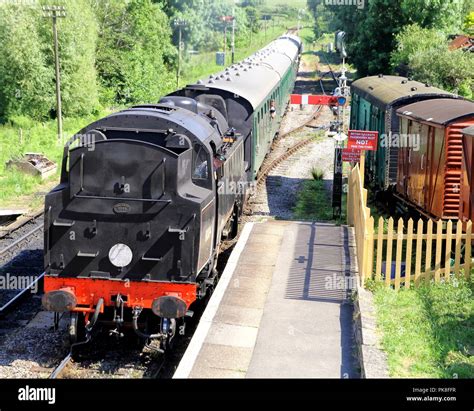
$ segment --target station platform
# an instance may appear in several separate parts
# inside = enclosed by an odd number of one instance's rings
[[[173,378],[358,378],[354,352],[350,279],[354,271],[355,258],[351,227],[320,223],[271,220],[267,222],[246,224],[230,256],[225,269]]]

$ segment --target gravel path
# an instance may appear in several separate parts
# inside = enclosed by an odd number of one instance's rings
[[[243,222],[250,221],[258,221],[269,218],[292,219],[294,206],[302,183],[311,178],[311,169],[317,168],[323,171],[328,191],[332,188],[334,152],[334,140],[325,136],[324,131],[318,130],[318,127],[324,128],[329,126],[330,121],[335,120],[331,111],[328,107],[324,107],[316,120],[312,122],[311,126],[276,140],[272,150],[265,159],[264,165],[268,164],[286,152],[287,149],[302,140],[315,136],[315,141],[310,143],[282,162],[270,172],[264,184],[260,185],[256,191],[249,200],[250,215],[243,216]],[[315,106],[309,106],[298,107],[292,105],[282,122],[280,130],[280,136],[297,127],[309,119],[315,111]],[[313,72],[315,68],[310,66],[302,59],[295,87],[295,93],[319,93],[318,86],[319,82],[314,80]],[[327,66],[319,67],[323,71],[328,71]]]

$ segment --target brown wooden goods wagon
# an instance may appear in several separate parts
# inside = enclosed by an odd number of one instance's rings
[[[461,219],[465,222],[472,217],[472,211],[467,200],[472,192],[472,186],[463,175],[465,169],[472,170],[472,153],[466,156],[466,150],[470,149],[464,142],[462,130],[474,124],[474,103],[467,100],[435,99],[414,103],[400,108],[397,112],[401,122],[400,131],[401,137],[400,142],[401,146],[399,150],[398,174],[396,190],[397,197],[414,206],[425,215],[439,219]],[[470,163],[463,165],[466,160]]]

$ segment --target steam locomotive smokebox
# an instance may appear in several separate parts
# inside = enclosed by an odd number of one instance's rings
[[[7,162],[7,168],[13,168],[17,170],[26,174],[33,175],[40,175],[43,180],[55,173],[57,169],[57,165],[42,154],[38,153],[26,153],[22,158],[18,159],[14,159]]]

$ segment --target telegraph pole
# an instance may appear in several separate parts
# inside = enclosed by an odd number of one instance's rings
[[[53,36],[54,43],[55,65],[56,93],[57,128],[58,134],[58,139],[62,142],[62,113],[61,98],[60,77],[59,54],[58,46],[57,25],[57,18],[62,18],[66,17],[66,11],[64,6],[42,6],[43,13],[43,17],[48,18],[52,18]]]
[[[179,84],[181,67],[181,57],[183,45],[182,38],[182,27],[186,26],[186,21],[183,19],[175,19],[174,22],[174,26],[178,28],[178,62],[176,76],[176,84],[177,88],[179,88]]]
[[[232,22],[232,33],[231,52],[231,64],[234,64],[235,52],[235,14],[233,9]]]

